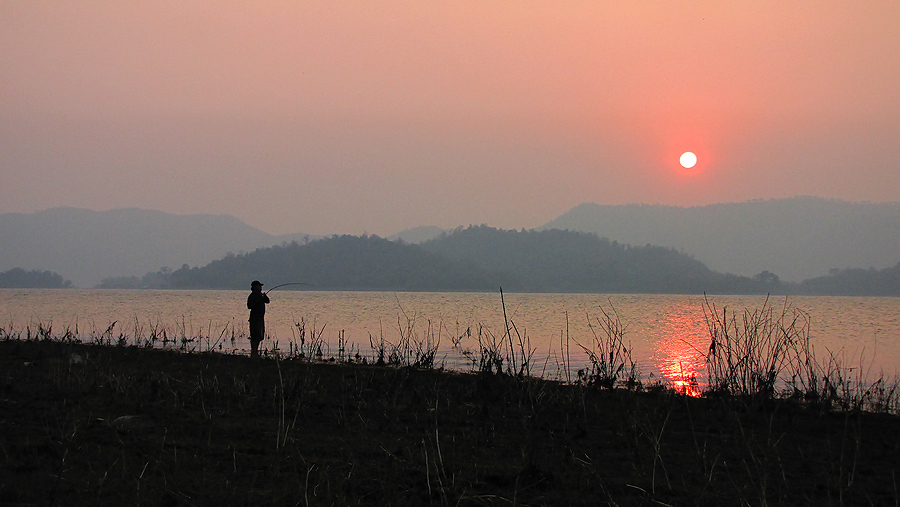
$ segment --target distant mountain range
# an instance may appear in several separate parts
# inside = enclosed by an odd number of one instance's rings
[[[18,268],[29,270],[51,270],[72,281],[75,286],[90,287],[100,283],[105,277],[124,276],[139,276],[166,266],[176,268],[186,264],[192,265],[205,264],[231,253],[239,253],[295,240],[302,242],[307,235],[301,234],[275,236],[250,226],[231,216],[217,215],[177,215],[141,209],[119,209],[101,212],[77,208],[56,208],[31,214],[8,213],[0,215],[0,271]]]
[[[674,293],[764,293],[781,288],[769,278],[750,278],[713,272],[701,263],[672,249],[652,246],[635,247],[617,243],[590,233],[554,230],[542,231],[507,231],[484,226],[470,226],[418,245],[389,240],[375,236],[335,236],[302,244],[292,243],[227,257],[202,267],[183,267],[173,272],[150,273],[140,279],[107,280],[109,286],[174,288],[179,289],[214,288],[246,289],[248,281],[257,278],[269,281],[290,280],[306,284],[294,289],[421,291],[496,291],[501,288],[518,292]]]
[[[674,250],[716,272],[797,282],[852,268],[888,269],[900,262],[900,204],[855,203],[807,197],[686,208],[651,205],[606,206],[583,203],[537,230],[559,229],[592,233],[622,247],[652,245]],[[318,238],[301,233],[281,236],[271,235],[227,215],[178,215],[139,209],[121,209],[101,212],[74,208],[58,208],[31,214],[0,214],[0,273],[17,267],[26,270],[52,270],[79,287],[92,287],[111,277],[140,277],[167,267],[176,272],[182,265],[203,266],[226,256],[296,241],[300,245]],[[485,277],[510,268],[491,263],[497,246],[472,246],[471,251],[484,250],[469,258],[445,244],[442,251],[432,240],[452,232],[433,227],[418,227],[391,237],[408,244],[421,244],[423,248],[455,262],[467,262],[484,270]],[[527,264],[522,252],[509,251],[503,261]],[[507,239],[521,249],[537,248],[524,237]],[[552,271],[533,274],[551,283]]]
[[[630,205],[608,206],[588,203],[578,206],[542,227],[588,232],[633,245],[651,244],[673,248],[694,257],[715,271],[751,276],[767,270],[787,281],[799,281],[824,275],[839,269],[854,268],[888,268],[900,262],[900,203],[855,203],[811,197],[788,198],[686,208],[655,205]]]

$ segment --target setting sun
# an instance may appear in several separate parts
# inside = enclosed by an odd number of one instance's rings
[[[684,153],[680,156],[680,163],[682,167],[687,168],[691,168],[695,166],[697,162],[697,156],[692,152],[689,151]]]

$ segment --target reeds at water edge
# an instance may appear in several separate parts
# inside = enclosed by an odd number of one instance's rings
[[[739,399],[753,408],[777,399],[790,400],[827,411],[869,411],[900,414],[900,379],[872,371],[864,356],[853,359],[843,350],[815,351],[809,315],[786,299],[776,306],[768,297],[758,308],[729,309],[704,300],[704,314],[709,346],[697,352],[706,364],[707,384],[696,384],[693,393],[708,397]],[[266,339],[262,351],[265,357],[294,360],[383,365],[421,369],[444,369],[446,358],[439,357],[441,343],[447,339],[472,372],[522,379],[547,374],[547,363],[536,369],[533,348],[526,329],[507,316],[502,291],[500,302],[504,317],[502,330],[494,330],[482,324],[452,333],[444,322],[425,319],[401,307],[390,338],[383,328],[377,335],[370,334],[368,350],[348,340],[343,330],[331,331],[338,339],[334,346],[326,336],[327,327],[302,317],[293,325],[291,338],[284,348],[278,339]],[[184,317],[169,325],[136,317],[129,323],[112,322],[105,326],[83,321],[58,331],[52,322],[28,323],[22,330],[10,325],[0,328],[0,340],[33,340],[81,343],[105,346],[175,349],[185,353],[202,352],[240,353],[240,345],[248,336],[244,321],[233,319],[226,323],[197,325]],[[557,357],[557,379],[562,382],[606,389],[673,388],[659,380],[648,380],[637,367],[628,338],[627,327],[610,300],[607,307],[598,306],[598,315],[585,315],[592,336],[584,343],[561,332],[558,351],[547,355]],[[573,348],[578,356],[573,362]]]
[[[796,401],[825,410],[856,411],[865,410],[883,413],[900,413],[900,378],[887,379],[882,371],[873,379],[865,365],[865,359],[862,351],[856,365],[847,364],[844,351],[825,350],[824,355],[817,353],[810,337],[811,324],[809,314],[793,306],[788,299],[777,310],[767,298],[759,308],[730,311],[726,308],[719,309],[707,299],[704,308],[710,343],[704,357],[707,364],[708,384],[704,395],[740,399],[755,407],[778,398]]]
[[[27,487],[0,491],[21,504],[83,504],[472,505],[890,505],[899,502],[896,453],[900,447],[896,381],[867,381],[865,368],[847,365],[841,351],[816,355],[803,311],[767,302],[761,308],[733,310],[708,306],[710,379],[697,400],[665,384],[645,382],[635,372],[628,327],[610,303],[588,318],[593,326],[591,340],[571,346],[567,333],[560,333],[560,364],[572,365],[571,351],[588,358],[582,374],[556,380],[538,378],[526,330],[507,315],[499,330],[481,326],[451,332],[446,324],[401,311],[394,332],[370,336],[371,350],[362,350],[314,319],[299,318],[286,348],[270,337],[261,360],[219,352],[222,341],[247,339],[241,325],[193,326],[183,320],[172,327],[141,322],[55,329],[50,323],[0,331],[5,360],[0,379],[5,427],[0,472]],[[457,349],[469,345],[470,373],[445,372],[437,352],[439,342],[450,340]],[[337,336],[335,346],[325,337],[328,331]]]

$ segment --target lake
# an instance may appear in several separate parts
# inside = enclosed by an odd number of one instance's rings
[[[510,343],[519,351],[521,342],[530,353],[531,374],[557,379],[572,379],[576,371],[590,364],[580,344],[592,349],[595,335],[605,337],[601,324],[608,315],[625,327],[624,338],[643,377],[678,385],[695,375],[702,383],[706,376],[704,355],[711,345],[706,315],[710,304],[718,311],[736,311],[739,321],[744,311],[761,309],[767,300],[762,296],[551,294],[509,293],[478,293],[324,292],[276,290],[269,294],[266,349],[290,352],[299,347],[299,325],[303,321],[307,341],[314,332],[322,340],[324,358],[343,353],[373,358],[370,343],[430,343],[437,346],[436,362],[457,370],[472,370],[472,357],[479,357],[480,343]],[[192,339],[182,344],[189,349],[244,353],[248,352],[246,291],[84,290],[30,290],[4,289],[0,291],[0,327],[7,332],[36,333],[40,325],[59,337],[68,330],[85,341],[105,335],[128,340],[153,334]],[[900,297],[769,297],[768,306],[779,316],[786,305],[808,316],[810,342],[820,358],[832,355],[854,370],[894,378],[900,364]]]

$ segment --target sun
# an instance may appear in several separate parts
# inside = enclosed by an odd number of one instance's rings
[[[693,152],[687,151],[689,152],[685,152],[681,155],[679,160],[682,167],[687,168],[691,168],[695,166],[697,162],[697,157]]]

